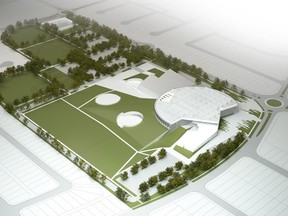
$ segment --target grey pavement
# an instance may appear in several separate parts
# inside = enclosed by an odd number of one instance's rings
[[[29,206],[41,201],[45,200],[50,197],[54,196],[60,193],[68,190],[72,188],[72,184],[68,181],[62,177],[62,176],[49,166],[36,156],[32,153],[14,138],[1,128],[1,124],[0,127],[0,135],[4,138],[15,147],[40,167],[50,176],[59,183],[59,187],[49,192],[26,201],[16,205],[10,205],[4,200],[0,197],[0,206],[1,212],[5,212],[5,216],[13,216],[20,215],[19,211],[25,207]]]

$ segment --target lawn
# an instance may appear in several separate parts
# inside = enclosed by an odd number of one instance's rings
[[[46,60],[46,61],[50,61],[51,64],[56,64],[58,58],[60,59],[64,59],[70,51],[74,49],[78,49],[78,48],[60,39],[56,39],[54,40],[48,41],[44,43],[25,49],[30,51],[35,55]]]
[[[148,150],[150,149],[170,147],[179,139],[180,139],[182,135],[186,132],[186,129],[180,127],[178,128],[177,128],[171,132],[167,134],[166,134],[159,140],[150,145],[145,147],[144,150]]]
[[[28,96],[31,98],[32,94],[38,92],[40,89],[45,90],[49,83],[44,79],[28,71],[22,73],[5,78],[4,81],[1,82],[0,87],[0,92],[1,94],[4,98],[5,102],[12,103],[13,103],[15,99],[17,99],[21,100],[23,96]]]
[[[153,68],[147,71],[154,73],[157,78],[158,76],[158,78],[162,76],[164,73],[163,71],[156,68]]]
[[[102,126],[73,107],[61,100],[58,101],[26,114],[28,118],[32,119],[35,122],[57,138],[74,151],[108,176],[112,177],[135,152],[135,151]]]
[[[155,100],[151,99],[145,99],[139,98],[129,95],[115,91],[110,92],[121,97],[120,101],[116,104],[108,106],[103,106],[96,103],[95,104],[95,100],[92,100],[80,109],[89,115],[101,121],[107,126],[132,145],[139,150],[146,146],[149,143],[164,133],[167,129],[159,123],[155,117],[154,106]],[[122,112],[127,112],[129,111],[137,111],[143,114],[144,117],[142,122],[138,125],[134,127],[130,127],[120,128],[117,124],[116,120],[118,115]]]
[[[125,167],[124,166],[122,170],[124,170],[130,167],[131,166],[132,166],[142,160],[148,157],[148,156],[141,154],[137,154],[129,161],[130,162],[126,164]]]
[[[42,73],[46,73],[47,75],[53,77],[51,78],[55,78],[60,81],[60,82],[64,84],[66,90],[68,90],[72,89],[72,88],[74,81],[72,77],[71,79],[71,77],[67,75],[55,68],[50,68],[44,71],[42,71]]]
[[[138,78],[144,80],[149,76],[147,75],[142,73],[138,73],[140,74],[137,74],[133,76],[126,78],[125,80],[133,79],[134,78]]]
[[[26,43],[27,40],[29,43],[29,45],[33,45],[34,44],[39,43],[38,36],[39,35],[45,35],[45,39],[42,41],[48,40],[53,38],[48,34],[46,33],[41,29],[35,26],[27,26],[29,27],[19,28],[21,29],[16,29],[15,33],[11,35],[11,37],[18,45],[20,48],[22,42]]]
[[[112,89],[110,89],[96,85],[95,85],[86,89],[81,91],[81,92],[76,93],[70,96],[65,98],[65,100],[77,107],[81,106],[81,105],[98,95],[102,93],[110,91]]]
[[[267,104],[272,107],[279,107],[283,105],[282,103],[283,102],[277,99],[269,99],[268,101],[267,99]]]
[[[174,148],[174,150],[181,154],[182,155],[189,159],[190,158],[194,155],[194,152],[192,152],[188,150],[183,147],[176,145]]]

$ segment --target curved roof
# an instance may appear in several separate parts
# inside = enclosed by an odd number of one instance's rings
[[[221,116],[221,112],[233,108],[237,108],[237,103],[229,96],[219,91],[204,87],[183,87],[181,88],[173,89],[165,93],[158,98],[155,103],[155,110],[158,116],[164,121],[170,125],[174,124],[180,120],[188,120],[207,123],[213,123],[218,124]]]

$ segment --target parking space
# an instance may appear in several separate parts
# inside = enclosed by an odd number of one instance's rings
[[[228,216],[233,215],[227,211],[206,197],[199,193],[193,192],[177,200],[150,213],[150,216],[175,216],[173,215],[182,216],[187,216],[191,215],[196,216]]]
[[[280,216],[288,215],[288,179],[280,174],[258,162],[251,158],[243,157],[225,172],[207,184],[206,188],[213,193],[247,215],[260,216],[267,215]]]

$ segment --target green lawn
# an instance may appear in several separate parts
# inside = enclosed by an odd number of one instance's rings
[[[102,126],[74,108],[63,101],[58,101],[31,112],[25,115],[35,122],[57,138],[74,151],[107,175],[108,176],[112,177],[135,152],[128,146]]]
[[[53,78],[55,78],[60,81],[60,82],[64,84],[66,90],[72,89],[72,88],[74,81],[72,77],[71,79],[71,77],[67,75],[55,68],[50,68],[46,70],[41,73],[45,73]]]
[[[45,90],[49,83],[44,79],[38,76],[36,76],[32,73],[27,71],[22,73],[5,78],[4,81],[1,82],[0,87],[0,93],[4,98],[5,102],[12,103],[13,103],[15,99],[17,99],[21,100],[23,96],[28,96],[31,98],[32,94],[38,92],[40,89]]]
[[[78,48],[60,39],[56,39],[31,47],[26,49],[26,50],[30,50],[33,54],[48,61],[50,61],[51,64],[56,64],[58,58],[62,59],[66,58],[67,55],[71,50],[76,49]]]
[[[165,72],[163,72],[163,71],[156,68],[153,68],[147,71],[154,73],[157,78],[158,76],[158,78],[162,76]]]
[[[280,100],[276,99],[269,99],[268,101],[267,99],[267,104],[272,107],[278,107],[282,106],[282,102]]]
[[[19,28],[21,29],[16,29],[15,33],[11,35],[11,37],[18,45],[20,48],[21,42],[27,43],[25,42],[28,41],[30,46],[34,44],[39,43],[38,36],[39,35],[45,35],[45,39],[42,41],[48,40],[52,38],[49,34],[45,33],[43,30],[35,26],[27,26],[29,27]]]
[[[134,78],[138,78],[144,80],[149,76],[147,75],[142,73],[138,73],[140,74],[137,74],[133,76],[126,78],[125,80],[133,79]]]
[[[177,128],[173,131],[170,133],[165,135],[158,141],[144,148],[144,150],[154,149],[156,148],[160,148],[171,147],[186,131],[186,129],[185,129],[181,127]]]
[[[83,104],[96,96],[100,94],[112,90],[110,89],[96,85],[95,85],[86,89],[81,91],[81,92],[76,93],[70,96],[65,98],[65,100],[77,107],[81,106]]]
[[[191,158],[194,154],[194,152],[192,152],[180,146],[176,145],[174,148],[175,152],[176,151],[187,158]]]
[[[97,119],[101,121],[115,132],[125,140],[139,150],[155,139],[167,130],[166,128],[159,123],[155,117],[154,106],[155,100],[149,99],[145,99],[139,98],[129,95],[115,91],[110,93],[117,94],[121,98],[118,103],[110,106],[103,106],[95,103],[95,99],[91,101],[80,109],[84,111],[84,112]],[[129,111],[137,111],[143,114],[144,117],[142,122],[138,125],[134,127],[130,127],[120,128],[117,124],[116,120],[118,115],[122,112],[127,112]]]
[[[148,157],[149,156],[146,156],[142,154],[137,154],[130,160],[132,161],[128,161],[130,162],[126,164],[126,166],[121,170],[124,170],[131,166],[132,166],[136,163],[137,163],[142,160]]]

